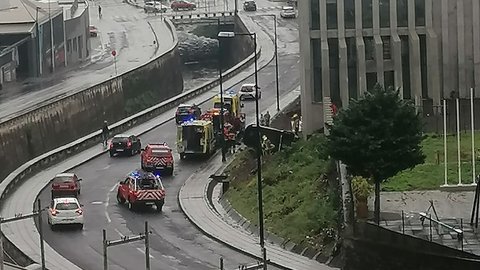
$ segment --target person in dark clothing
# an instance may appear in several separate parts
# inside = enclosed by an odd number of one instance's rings
[[[264,114],[264,118],[265,126],[268,127],[270,126],[270,115],[268,111],[267,111],[265,115]]]
[[[100,20],[102,17],[102,8],[99,4],[98,9],[98,13]]]
[[[105,120],[103,124],[102,133],[102,143],[105,147],[107,146],[107,142],[109,134],[108,122]]]

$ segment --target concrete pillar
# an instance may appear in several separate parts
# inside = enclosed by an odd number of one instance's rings
[[[384,86],[384,71],[383,50],[383,42],[380,36],[375,34],[374,38],[375,48],[375,57],[376,67],[377,77],[377,81],[380,85]]]
[[[450,56],[449,49],[450,51],[449,36],[449,14],[448,10],[449,0],[441,0],[441,26],[442,42],[441,40],[442,46],[442,56],[443,74],[442,78],[443,96],[447,98],[451,97],[450,96],[450,92],[455,89],[452,89],[454,78],[450,72]]]
[[[373,34],[376,35],[380,35],[380,21],[379,0],[372,0],[372,6],[373,24]]]
[[[457,37],[458,63],[457,61],[458,67],[458,87],[457,85],[459,91],[460,97],[465,98],[469,96],[469,89],[467,92],[466,77],[466,70],[465,47],[465,32],[464,13],[464,9],[463,0],[457,0],[457,10],[456,8],[457,14]],[[476,14],[473,16],[477,16],[480,14]]]
[[[362,17],[362,1],[360,0],[355,0],[355,29],[356,37],[361,37],[363,36],[362,31],[363,24]]]
[[[304,40],[308,39],[308,41],[300,42],[299,50],[300,52],[300,81],[301,93],[300,97],[301,101],[302,121],[302,129],[304,136],[306,136],[313,133],[315,129],[313,119],[316,115],[312,113],[313,88],[312,69],[312,51],[310,39],[310,33],[309,20],[308,16],[303,16],[299,18],[299,34],[301,39]],[[309,14],[309,1],[299,1],[298,5],[299,13],[304,14]]]
[[[415,0],[408,0],[408,17],[409,39],[409,49],[410,71],[410,80],[412,100],[419,100],[419,107],[423,104],[422,100],[423,100],[422,92],[421,75],[420,47],[420,43],[419,38],[416,32],[415,21]]]
[[[345,38],[345,30],[344,7],[344,0],[338,0],[337,3],[338,32],[339,48],[339,83],[340,95],[342,103],[342,107],[344,108],[348,106],[349,98],[348,69],[348,53],[347,46]]]
[[[402,69],[401,46],[401,41],[397,31],[397,9],[396,0],[390,0],[390,15],[391,37],[391,44],[392,58],[394,65],[394,85],[395,89],[403,89],[403,76]],[[401,98],[403,98],[403,90],[401,90],[400,93]]]
[[[477,15],[480,14],[480,1],[472,1],[472,11],[474,15],[472,18],[473,45],[474,67],[474,75],[475,95],[476,97],[480,97],[480,17]]]
[[[356,39],[357,61],[357,83],[359,91],[359,96],[363,95],[367,90],[366,70],[365,53],[365,44],[363,38],[364,37],[357,37]]]
[[[433,9],[432,0],[425,0],[426,25],[427,31],[426,37],[427,57],[427,78],[429,87],[428,88],[428,94],[430,98],[432,98],[434,108],[440,108],[442,95],[441,95],[440,72],[439,67],[440,63],[438,43],[438,37],[435,32],[433,28]],[[439,113],[440,111],[434,109],[434,113]]]
[[[330,76],[329,53],[328,41],[327,30],[327,16],[326,9],[327,5],[325,0],[321,0],[319,6],[320,4],[320,34],[321,42],[322,74],[322,89],[323,97],[331,97],[330,84]]]

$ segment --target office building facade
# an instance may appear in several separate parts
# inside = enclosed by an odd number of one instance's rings
[[[398,88],[403,98],[412,100],[425,115],[436,115],[441,113],[441,99],[470,98],[470,88],[479,85],[475,90],[475,95],[480,96],[480,1],[476,0],[308,0],[297,3],[299,11],[303,131],[308,134],[323,127],[325,122],[329,120],[329,102],[334,103],[337,107],[348,106],[349,99],[355,99],[378,83],[385,86]]]

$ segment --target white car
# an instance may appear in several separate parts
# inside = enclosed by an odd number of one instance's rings
[[[247,99],[249,98],[253,99],[257,99],[256,94],[255,88],[255,84],[243,84],[238,94],[241,100]],[[262,94],[259,86],[258,88],[258,99],[261,99]]]
[[[284,18],[296,18],[296,12],[294,8],[295,7],[288,6],[284,6],[281,11],[280,14],[281,17]]]
[[[83,211],[82,206],[76,198],[68,197],[66,198],[56,198],[52,200],[48,213],[48,223],[53,231],[58,225],[77,225],[80,230],[83,230],[84,220]]]
[[[159,2],[157,1],[149,1],[151,2],[146,2],[144,6],[144,12],[147,13],[164,13],[167,11],[167,7]]]

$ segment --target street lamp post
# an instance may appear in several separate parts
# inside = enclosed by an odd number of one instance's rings
[[[225,139],[223,134],[224,130],[224,108],[223,89],[223,85],[222,64],[221,43],[221,37],[222,36],[218,35],[219,39],[217,40],[219,41],[218,48],[218,61],[219,79],[220,101],[221,106],[220,107],[220,112],[221,134],[220,138],[221,148],[222,158],[222,162],[226,162],[226,158]],[[217,20],[218,33],[222,33],[220,31],[220,20],[218,17]]]
[[[264,234],[264,225],[263,206],[262,183],[262,179],[261,160],[262,152],[260,130],[259,107],[259,101],[257,97],[255,100],[256,112],[257,140],[258,145],[257,146],[257,187],[258,205],[259,223],[260,245],[262,254],[263,264],[263,269],[267,269],[266,251],[265,247]],[[246,33],[224,32],[219,32],[218,37],[225,38],[232,38],[236,36],[251,36],[254,41],[255,65],[254,63],[255,69],[254,73],[256,97],[260,96],[259,95],[258,90],[259,90],[258,83],[257,42],[257,37],[256,33]]]
[[[277,36],[277,18],[276,14],[267,14],[264,16],[270,16],[274,18],[274,42],[275,52],[274,50],[275,58],[275,64],[276,84],[276,98],[277,112],[280,111],[280,99],[279,94],[280,96],[279,89],[279,72],[278,55]]]

